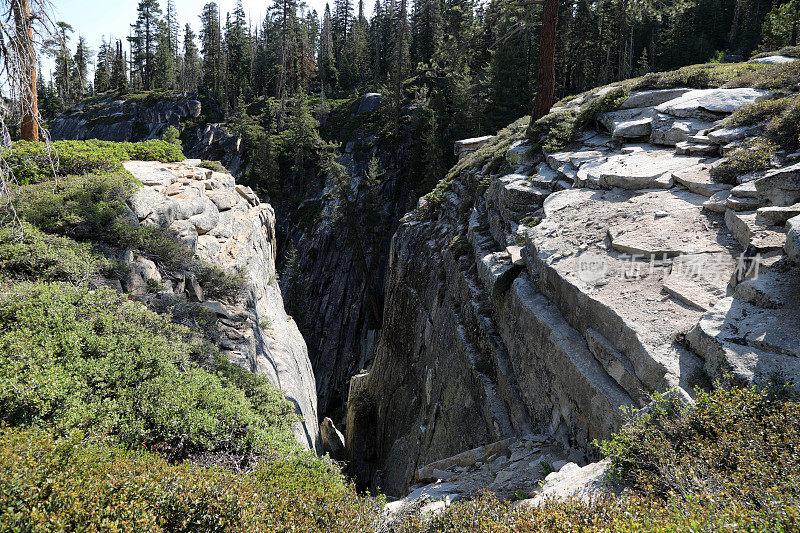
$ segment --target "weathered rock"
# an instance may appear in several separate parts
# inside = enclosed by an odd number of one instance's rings
[[[536,168],[536,173],[529,178],[532,184],[538,187],[552,190],[553,186],[559,179],[559,174],[546,163],[542,161]]]
[[[734,127],[730,128],[726,127],[709,131],[708,138],[713,142],[722,145],[726,145],[730,143],[744,139],[754,131],[754,127],[745,126],[740,127]]]
[[[510,165],[515,168],[520,165],[528,164],[532,164],[537,155],[532,146],[522,141],[516,141],[506,153],[506,158]]]
[[[710,171],[710,167],[708,164],[703,163],[690,167],[681,169],[673,172],[672,175],[675,181],[683,185],[694,193],[709,197],[711,197],[718,192],[730,189],[731,185],[724,184],[716,182],[711,178]]]
[[[745,105],[753,103],[763,99],[770,95],[769,91],[747,88],[737,88],[733,89],[700,89],[690,91],[677,98],[658,105],[656,109],[660,112],[679,117],[685,117],[704,118],[722,114],[728,114]]]
[[[510,455],[509,448],[514,440],[509,438],[493,443],[466,451],[451,457],[436,461],[416,470],[414,477],[414,482],[421,482],[434,481],[438,478],[434,475],[434,472],[448,470],[455,466],[466,467],[472,466],[481,461],[486,462],[489,456]]]
[[[688,141],[683,141],[676,144],[676,154],[681,155],[693,155],[714,156],[718,154],[719,150],[718,146],[710,144],[706,144]]]
[[[800,202],[800,162],[789,166],[768,171],[761,177],[755,180],[754,185],[760,197],[768,201],[773,205],[780,206],[788,206]]]
[[[494,136],[483,136],[481,137],[473,138],[456,141],[454,147],[454,153],[458,159],[461,159],[480,148],[480,147],[494,139]]]
[[[725,213],[727,209],[727,200],[731,194],[729,190],[722,190],[715,193],[706,201],[702,204],[703,208],[709,211],[719,213]]]
[[[769,225],[783,226],[790,218],[800,215],[800,204],[795,204],[791,206],[775,206],[761,207],[756,210],[757,214]]]
[[[633,92],[621,105],[621,109],[642,108],[647,108],[654,107],[679,97],[690,91],[690,89],[682,88],[677,88],[673,89],[662,89]]]
[[[202,106],[200,101],[196,100],[187,100],[186,104],[188,115],[193,118],[196,118],[200,116],[202,111]]]
[[[697,118],[690,118],[676,119],[675,117],[661,113],[654,115],[653,122],[653,129],[649,139],[650,143],[660,145],[674,146],[681,142],[685,141],[699,132],[707,129],[711,127],[713,123]]]
[[[320,434],[324,451],[330,454],[331,458],[341,461],[346,458],[345,439],[343,435],[335,426],[330,418],[325,417],[320,426]]]
[[[605,162],[588,163],[582,166],[578,171],[579,184],[602,188],[618,187],[634,190],[653,188],[670,188],[673,184],[672,172],[697,165],[701,160],[695,157],[676,156],[670,152],[645,145],[643,149],[629,154],[620,154],[612,155]]]
[[[777,377],[785,381],[800,374],[800,342],[796,325],[800,315],[800,307],[795,296],[791,306],[787,305],[779,309],[768,309],[734,298],[724,298],[709,311],[687,335],[687,341],[693,350],[705,359],[705,366],[711,375],[719,375],[723,371],[731,371],[735,376],[750,382],[766,382]],[[783,288],[789,295],[798,293],[797,277],[793,276],[794,282]]]
[[[383,96],[379,93],[367,93],[362,99],[356,114],[370,113],[374,111],[379,108],[382,102]]]
[[[786,235],[778,228],[766,225],[758,219],[756,211],[749,211],[737,212],[727,208],[725,215],[725,221],[728,228],[740,243],[743,248],[748,248],[754,251],[763,253],[783,248],[786,241]]]
[[[605,126],[615,139],[632,139],[649,138],[652,131],[652,111],[649,109],[634,108],[604,113],[598,116],[599,122]]]
[[[758,58],[752,59],[749,61],[753,63],[770,64],[781,64],[793,62],[798,60],[797,58],[779,55],[774,55]]]
[[[574,463],[569,463],[556,472],[553,472],[547,476],[538,494],[532,498],[519,501],[516,505],[525,506],[540,506],[553,499],[565,499],[574,498],[588,503],[604,496],[615,493],[611,482],[607,479],[609,464],[607,460],[580,467]]]
[[[665,280],[663,287],[665,291],[679,300],[700,310],[706,311],[727,295],[727,287],[730,276],[736,265],[736,260],[731,254],[722,252],[685,255],[674,258],[669,274]]]
[[[800,216],[796,216],[788,220],[786,224],[786,235],[785,250],[789,258],[795,263],[800,263]]]
[[[247,284],[244,296],[236,304],[204,300],[203,291],[193,276],[185,276],[182,285],[191,300],[202,302],[213,314],[227,319],[244,314],[250,326],[222,344],[223,352],[234,362],[254,372],[265,374],[275,386],[283,391],[301,418],[294,430],[300,444],[315,449],[319,446],[319,427],[317,423],[315,381],[304,342],[293,320],[285,313],[280,289],[269,281],[275,277],[275,217],[271,206],[261,203],[249,188],[238,186],[231,176],[214,173],[193,166],[193,162],[168,164],[130,161],[123,164],[135,177],[142,176],[147,182],[130,200],[131,209],[144,224],[158,224],[170,230],[200,258],[230,272],[240,268],[245,273]],[[149,284],[168,282],[156,276],[157,268],[142,259],[129,258],[134,267],[131,272],[142,280],[137,290],[147,289],[147,280],[153,280]],[[215,198],[228,208],[221,215],[215,202]],[[170,197],[164,193],[169,188]]]
[[[194,224],[187,220],[176,220],[171,223],[168,229],[171,232],[188,248],[194,252],[196,249],[198,234]]]
[[[738,212],[753,211],[765,205],[764,201],[757,198],[743,197],[735,196],[732,191],[731,194],[726,200],[726,205],[727,209]]]

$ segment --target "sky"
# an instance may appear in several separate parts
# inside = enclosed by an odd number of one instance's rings
[[[85,37],[91,49],[96,52],[103,36],[107,40],[127,37],[131,23],[135,22],[138,0],[52,0],[54,12],[54,20],[70,23],[75,30],[71,43],[73,51],[79,34]],[[191,24],[195,34],[199,32],[199,15],[206,0],[175,0],[181,30],[187,22]],[[264,15],[273,0],[243,0],[244,9],[255,25]],[[225,12],[232,12],[236,0],[217,0],[224,21]],[[316,10],[321,17],[327,0],[306,0],[308,7]],[[49,79],[52,62],[43,57],[44,79]],[[374,0],[365,0],[366,14],[371,15]],[[166,7],[166,0],[161,0],[162,10]]]

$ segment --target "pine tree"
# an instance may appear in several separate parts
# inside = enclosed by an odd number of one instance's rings
[[[132,25],[133,36],[129,37],[132,48],[132,61],[137,69],[145,90],[153,89],[153,81],[159,36],[161,9],[157,0],[140,0],[137,9],[138,17],[136,23]]]
[[[371,68],[373,80],[377,80],[383,77],[385,73],[385,66],[384,57],[385,55],[382,31],[384,23],[384,10],[380,0],[376,0],[373,13],[373,17],[369,25],[369,41]]]
[[[170,29],[166,21],[159,21],[156,37],[156,54],[154,58],[153,69],[153,87],[158,89],[171,90],[175,89],[176,83],[176,72],[170,32]]]
[[[122,42],[119,40],[117,41],[111,66],[110,87],[113,90],[123,91],[127,90],[128,84],[126,61],[122,46]]]
[[[98,93],[107,91],[110,83],[110,62],[112,54],[110,45],[106,42],[103,36],[96,58],[94,80],[94,90]]]
[[[292,68],[292,58],[296,49],[294,40],[296,27],[297,7],[297,0],[277,0],[274,8],[276,13],[276,17],[279,22],[280,50],[275,96],[280,102],[279,120],[282,120],[286,99],[288,95],[287,85],[291,85],[290,81],[295,74]]]
[[[226,25],[225,41],[227,54],[227,70],[229,85],[227,99],[228,103],[235,109],[240,97],[248,98],[252,96],[250,85],[250,69],[249,36],[245,15],[241,0],[237,0],[233,13],[233,17]]]
[[[320,35],[319,66],[320,78],[323,85],[329,88],[335,87],[338,83],[338,72],[336,66],[333,38],[332,20],[330,6],[326,3]]]
[[[180,86],[186,92],[193,93],[197,91],[201,75],[201,68],[199,55],[197,46],[195,42],[196,37],[189,23],[187,23],[184,30],[183,49],[183,53]]]
[[[344,56],[353,15],[353,5],[352,0],[335,0],[331,27],[335,61],[341,75],[347,75],[343,72],[346,68],[344,64]]]
[[[72,59],[69,52],[70,35],[73,31],[72,26],[65,22],[59,20],[56,24],[57,30],[53,36],[44,43],[44,52],[54,59],[55,66],[55,70],[53,75],[57,92],[62,101],[67,105],[72,102],[71,73],[71,67]]]
[[[72,80],[71,84],[74,89],[74,97],[78,100],[82,98],[86,93],[88,88],[88,74],[90,58],[92,53],[89,49],[86,43],[86,39],[80,34],[78,40],[72,62],[72,69],[70,74]]]
[[[412,62],[430,64],[442,40],[442,23],[441,0],[416,0],[414,6],[414,12],[412,16],[412,41],[411,50]]]
[[[204,89],[217,98],[222,99],[223,95],[222,90],[223,86],[222,81],[224,69],[222,50],[222,39],[220,29],[219,9],[216,3],[212,2],[204,6],[201,16],[201,29],[200,34],[203,58],[202,67],[202,84]]]
[[[167,33],[169,49],[174,63],[177,63],[178,54],[179,26],[174,0],[167,0],[166,10],[164,20],[167,26]]]

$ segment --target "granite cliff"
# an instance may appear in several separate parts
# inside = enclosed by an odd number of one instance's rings
[[[564,100],[539,123],[541,136],[527,137],[524,119],[493,137],[469,141],[469,152],[440,184],[404,217],[391,243],[382,334],[373,368],[351,379],[346,439],[351,471],[362,486],[381,487],[387,494],[415,498],[451,501],[485,485],[499,493],[513,493],[512,480],[534,485],[548,473],[538,466],[543,459],[573,468],[598,458],[592,440],[607,438],[625,422],[621,408],[645,408],[655,393],[678,394],[689,403],[692,389],[724,376],[741,382],[794,381],[799,374],[797,240],[800,193],[800,154],[772,149],[757,167],[740,164],[762,146],[769,127],[742,120],[765,102],[797,98],[797,86],[778,88],[768,83],[732,83],[699,89],[677,83],[638,84],[617,84]],[[775,69],[796,69],[797,64],[787,60]]]

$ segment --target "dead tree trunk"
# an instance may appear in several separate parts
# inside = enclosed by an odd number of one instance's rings
[[[38,114],[37,76],[33,38],[32,20],[29,0],[11,0],[15,22],[22,79],[20,79],[20,98],[22,109],[21,132],[21,139],[28,141],[39,141]]]
[[[551,107],[554,95],[555,75],[554,69],[555,59],[556,31],[558,16],[558,0],[544,0],[543,7],[540,43],[538,60],[537,91],[531,117],[531,127],[536,120],[548,114]]]

